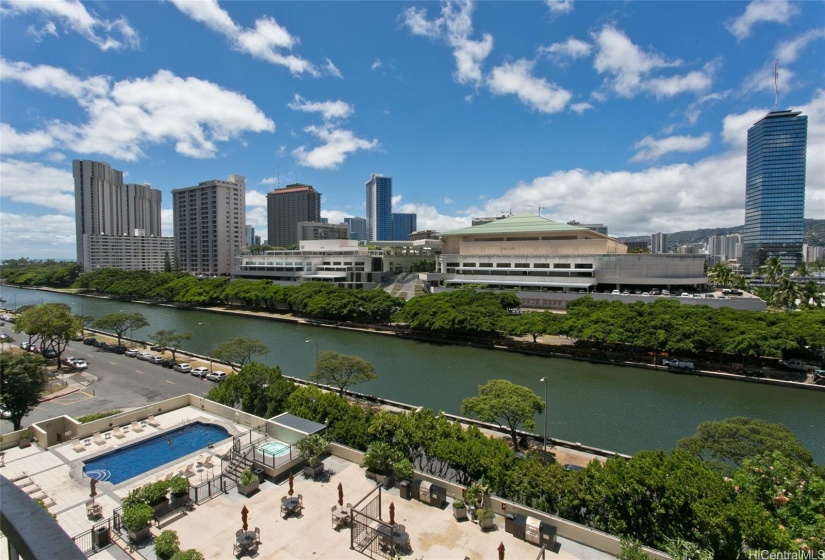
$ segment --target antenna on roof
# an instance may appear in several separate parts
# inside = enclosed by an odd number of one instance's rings
[[[548,207],[536,206],[538,210],[538,216],[541,217],[541,212],[542,210],[547,208]]]
[[[774,111],[778,111],[778,59],[776,59],[775,62],[775,71],[774,75],[775,81],[775,104]]]

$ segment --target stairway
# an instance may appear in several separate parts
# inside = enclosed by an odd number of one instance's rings
[[[242,473],[248,468],[253,468],[253,461],[247,457],[251,452],[253,448],[251,447],[244,452],[231,451],[230,462],[222,472],[221,474],[233,481],[237,484]]]

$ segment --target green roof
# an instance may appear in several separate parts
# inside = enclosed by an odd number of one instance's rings
[[[583,231],[592,231],[587,228],[559,223],[531,213],[525,213],[507,217],[483,224],[441,233],[442,236],[480,234],[496,234],[560,231],[578,232]]]

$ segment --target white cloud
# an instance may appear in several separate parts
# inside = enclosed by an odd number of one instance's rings
[[[48,133],[41,131],[35,131],[27,133],[19,133],[12,127],[5,123],[0,123],[0,154],[7,155],[18,153],[38,153],[50,149],[55,145],[53,139]]]
[[[575,59],[589,56],[593,48],[591,44],[573,37],[569,37],[565,41],[552,44],[546,47],[541,47],[538,54],[544,54],[560,63],[564,63],[568,59]]]
[[[441,201],[445,204],[452,204],[455,202],[452,198],[446,197]]]
[[[174,237],[174,214],[173,209],[169,208],[167,209],[161,209],[161,235],[165,237]]]
[[[378,139],[370,141],[356,137],[352,131],[335,127],[329,124],[305,127],[304,131],[320,139],[324,144],[308,150],[302,145],[291,152],[301,166],[319,169],[337,169],[350,153],[360,150],[372,150],[378,146]]]
[[[69,29],[78,33],[97,46],[100,50],[119,49],[128,47],[135,48],[139,45],[139,36],[124,17],[113,20],[100,19],[78,0],[3,0],[2,5],[2,15],[16,15],[20,13],[33,12],[58,20]],[[34,30],[35,36],[39,39],[46,34],[56,35],[56,26],[52,20],[46,22],[42,30]]]
[[[278,185],[280,181],[278,177],[267,177],[261,180],[261,184],[266,185],[272,185],[270,184]]]
[[[634,147],[639,151],[633,157],[630,161],[650,161],[655,160],[666,154],[674,152],[692,152],[701,150],[707,147],[712,139],[709,133],[698,137],[692,136],[671,136],[664,138],[658,139],[648,136],[637,142]]]
[[[380,58],[376,58],[374,62],[371,64],[370,68],[373,72],[374,71],[382,67],[382,62]]]
[[[0,218],[3,228],[0,238],[0,252],[5,258],[30,256],[35,253],[37,258],[46,259],[76,259],[75,226],[75,221],[73,217],[64,215],[30,215],[1,212]]]
[[[30,25],[27,29],[27,34],[33,37],[38,43],[48,36],[58,37],[56,24],[52,21],[46,21],[39,29],[33,25]]]
[[[142,146],[173,141],[178,153],[197,158],[215,157],[217,150],[216,143],[229,141],[248,131],[259,132],[274,131],[275,125],[245,96],[222,88],[210,82],[194,78],[181,78],[166,70],[161,70],[151,77],[116,82],[110,86],[108,78],[99,76],[83,79],[70,75],[63,69],[46,66],[33,67],[25,63],[9,63],[0,59],[0,79],[18,81],[29,87],[49,93],[73,96],[90,117],[87,123],[79,125],[56,121],[49,123],[46,130],[56,143],[70,148],[77,153],[98,153],[126,160],[136,160],[144,155]]]
[[[327,58],[326,61],[325,69],[327,73],[335,77],[343,79],[343,76],[341,72],[329,58]]]
[[[267,207],[248,207],[246,210],[246,225],[249,225],[255,228],[256,235],[260,235],[263,240],[267,239],[268,234]]]
[[[584,102],[576,103],[570,105],[570,109],[576,113],[581,114],[587,110],[593,109],[593,107],[590,103]]]
[[[63,169],[7,158],[0,163],[0,184],[2,184],[1,197],[17,202],[37,205],[53,209],[73,216],[75,207],[74,190],[74,180],[71,172]],[[3,237],[6,237],[6,224],[3,222]]]
[[[540,112],[550,114],[562,111],[572,96],[570,92],[541,78],[532,75],[533,63],[527,60],[522,59],[512,63],[506,63],[493,69],[487,83],[491,92],[498,95],[511,94],[517,95],[523,103]]]
[[[452,48],[456,63],[455,80],[462,84],[480,85],[482,78],[481,65],[493,49],[493,37],[489,34],[484,34],[481,40],[473,40],[469,38],[473,33],[472,22],[473,2],[469,0],[449,0],[443,4],[440,17],[428,21],[426,9],[410,7],[402,15],[403,21],[413,34],[443,40]]]
[[[328,121],[349,118],[354,112],[353,106],[343,101],[310,101],[303,99],[300,95],[295,94],[293,102],[288,104],[288,107],[296,111],[320,113],[324,121]]]
[[[262,193],[254,190],[247,190],[245,194],[245,199],[247,208],[252,207],[267,207],[267,198],[266,193]]]
[[[702,107],[707,104],[722,100],[728,96],[730,92],[726,91],[727,92],[716,92],[705,95],[690,104],[686,110],[685,114],[687,121],[690,125],[696,124],[702,112]]]
[[[315,76],[320,74],[319,70],[310,62],[298,56],[283,54],[282,50],[289,50],[299,41],[273,18],[266,16],[256,20],[254,28],[244,28],[236,24],[225,10],[219,6],[217,0],[170,0],[183,13],[194,20],[202,23],[212,30],[225,36],[236,50],[243,52],[261,60],[286,67],[294,74],[308,73]]]
[[[417,214],[416,222],[418,230],[424,230],[447,231],[467,227],[471,225],[471,217],[451,216],[440,213],[435,207],[427,204],[409,203],[404,203],[393,210],[399,213],[413,213]]]
[[[727,115],[723,120],[722,136],[725,141],[733,147],[743,151],[747,145],[747,130],[767,114],[767,109],[752,109],[744,113]]]
[[[759,69],[746,78],[741,89],[747,93],[763,91],[773,91],[775,86],[775,61],[779,62],[776,71],[778,75],[778,87],[780,93],[792,91],[801,86],[794,71],[788,66],[797,61],[798,57],[808,46],[812,42],[825,38],[825,29],[812,29],[793,39],[778,43],[774,50],[774,56]]]
[[[322,218],[326,218],[330,224],[339,224],[344,223],[344,219],[354,217],[351,213],[346,212],[337,210],[322,210],[321,213]]]
[[[753,0],[746,8],[744,13],[727,26],[729,31],[740,41],[751,34],[751,29],[756,23],[765,22],[788,23],[789,19],[798,12],[798,8],[792,4],[787,0]]]
[[[574,8],[573,0],[545,0],[545,5],[550,9],[551,13],[556,14],[566,14],[572,12]]]
[[[609,74],[606,85],[621,97],[631,98],[642,92],[648,91],[659,97],[669,97],[686,92],[702,92],[711,86],[716,63],[709,63],[700,71],[692,71],[687,74],[667,77],[654,77],[650,75],[655,71],[664,68],[681,66],[682,62],[678,60],[669,60],[655,52],[645,52],[636,45],[621,31],[608,25],[592,35],[598,51],[594,61],[594,67],[599,74]]]

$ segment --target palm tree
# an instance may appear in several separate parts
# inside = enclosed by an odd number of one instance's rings
[[[733,273],[727,266],[722,263],[718,263],[708,270],[709,281],[716,286],[728,287],[730,284],[732,279]]]
[[[814,281],[810,280],[801,287],[801,296],[802,305],[806,307],[821,307],[825,306],[825,293],[823,293],[823,288]]]
[[[781,260],[778,256],[770,256],[760,268],[757,275],[763,279],[767,284],[776,285],[779,278],[784,272]]]
[[[772,301],[775,305],[784,307],[788,312],[796,307],[796,302],[803,297],[801,288],[798,283],[787,274],[783,274],[778,280],[778,284],[773,292]]]

